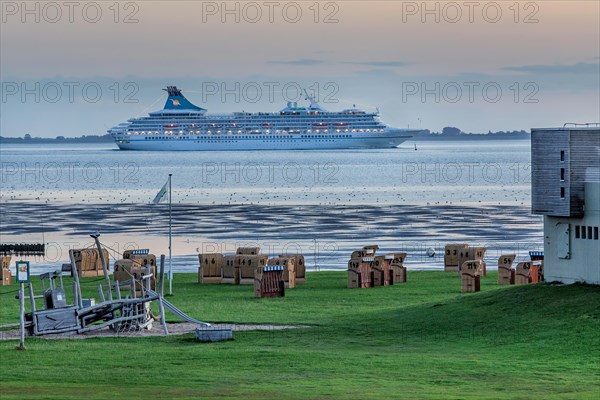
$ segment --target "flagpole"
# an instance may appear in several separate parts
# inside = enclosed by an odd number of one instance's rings
[[[169,174],[169,295],[172,295],[172,277],[173,279],[172,270],[172,201],[171,180],[172,174]]]

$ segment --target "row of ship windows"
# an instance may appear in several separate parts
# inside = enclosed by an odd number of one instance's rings
[[[311,139],[324,138],[350,138],[353,136],[351,135],[302,135],[301,138]],[[284,136],[237,136],[236,139],[283,139],[287,139],[290,137]],[[172,140],[176,138],[174,137],[159,136],[161,137],[145,137],[144,140]],[[202,137],[199,139],[212,139],[209,141],[213,141],[217,139],[222,143],[223,139],[219,137],[211,137],[213,138],[206,137]],[[191,137],[179,137],[176,139],[183,140],[187,140]]]
[[[599,240],[599,227],[595,226],[584,226],[576,225],[575,228],[575,238],[578,239],[588,239]]]
[[[205,143],[220,144],[225,142],[230,143],[238,143],[238,140],[221,140],[217,142],[216,141],[206,140],[194,140],[194,143]],[[311,140],[300,140],[300,142],[333,142],[336,140],[330,139],[315,139]],[[263,139],[263,142],[275,142],[279,143],[286,142],[297,142],[297,140],[281,140]]]
[[[384,132],[384,129],[351,129],[339,130],[339,129],[334,131],[335,133],[346,132]],[[126,134],[133,135],[157,135],[161,133],[157,131],[130,131]],[[198,130],[199,131],[189,131],[186,133],[183,131],[175,132],[177,131],[164,131],[164,134],[170,135],[175,134],[199,134],[202,132]],[[218,130],[214,132],[216,134],[224,133],[229,134],[234,134],[234,131],[231,130],[225,131]],[[314,131],[316,133],[329,133],[328,129],[321,130],[316,128]],[[289,134],[294,132],[276,130],[272,133],[278,134],[282,133]],[[266,130],[261,133],[271,134],[271,130]],[[239,130],[238,129],[237,134],[242,134],[243,131]],[[213,134],[210,130],[205,133],[208,134]],[[257,130],[256,129],[255,133],[260,133],[262,132]],[[308,133],[312,133],[312,130],[307,130]]]

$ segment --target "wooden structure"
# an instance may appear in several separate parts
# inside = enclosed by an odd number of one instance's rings
[[[128,259],[135,260],[138,265],[144,266],[149,265],[153,267],[157,267],[156,255],[149,253],[149,249],[140,249],[138,250],[128,250],[123,253],[123,259]]]
[[[449,272],[459,272],[461,264],[466,260],[466,254],[468,254],[469,244],[448,244],[445,246],[444,259],[444,271]]]
[[[531,262],[519,262],[516,267],[515,284],[520,285],[531,283]]]
[[[102,261],[97,249],[93,248],[88,248],[86,249],[73,249],[69,250],[69,255],[73,257],[75,262],[75,266],[77,270],[77,275],[80,277],[96,277],[103,276],[104,272],[103,273]],[[103,254],[104,260],[107,266],[109,265],[109,252],[104,248],[102,252]],[[72,270],[70,275],[74,276],[74,272]]]
[[[487,249],[484,247],[472,247],[467,244],[449,244],[445,246],[444,259],[444,271],[458,272],[460,276],[461,267],[465,261],[476,260],[483,261],[479,264],[481,269],[479,274],[484,276],[487,274],[486,265],[484,261],[485,253]]]
[[[531,266],[531,270],[530,275],[531,279],[531,283],[539,283],[544,281],[544,251],[530,251],[529,253],[532,265]]]
[[[10,286],[12,283],[12,276],[11,272],[10,267],[11,256],[0,256],[0,286]]]
[[[209,283],[219,283],[222,281],[223,255],[220,253],[205,253],[203,254],[198,254],[199,263],[198,274],[198,284]]]
[[[351,258],[348,263],[348,277],[347,288],[361,288],[361,281],[359,268],[358,268],[362,260],[361,258]]]
[[[516,258],[516,254],[511,254],[507,255],[501,255],[498,260],[498,285],[510,285],[515,283],[515,269],[511,267],[515,258]]]
[[[372,268],[372,278],[373,286],[385,286],[390,285],[390,260],[386,259],[385,256],[375,256]]]
[[[383,256],[378,256],[374,257],[374,262],[372,268],[373,286],[383,286],[392,285],[395,283],[402,283],[406,282],[406,268],[403,264],[406,257],[407,253],[391,253]]]
[[[361,258],[366,257],[375,257],[376,252],[379,248],[379,246],[377,245],[367,245],[362,247],[362,249],[357,251],[353,251],[350,258],[353,259]]]
[[[236,251],[236,255],[259,255],[260,251],[260,247],[239,247]]]
[[[255,297],[261,298],[266,297],[283,297],[285,294],[285,285],[283,280],[284,266],[278,265],[280,266],[257,266],[254,275],[254,287]]]
[[[267,265],[268,256],[264,255],[260,255],[260,247],[239,247],[236,251],[236,255],[222,255],[218,253],[214,253],[215,263],[212,264],[212,257],[207,258],[210,264],[214,267],[204,274],[211,274],[204,276],[209,276],[210,282],[218,282],[226,284],[253,284],[255,269],[260,266],[263,267]],[[219,277],[217,277],[217,269],[220,269]],[[220,267],[218,266],[220,260]],[[201,279],[199,274],[199,280]]]
[[[296,268],[296,284],[304,284],[306,281],[306,270],[305,259],[302,254],[281,254],[277,257],[289,258],[293,258],[295,259],[294,263]]]
[[[394,253],[384,256],[387,258],[391,259],[390,264],[390,285],[401,283],[406,283],[407,277],[407,270],[403,263],[406,259],[407,253]]]
[[[374,263],[375,259],[372,257],[365,257],[361,258],[357,258],[351,259],[348,263],[348,288],[368,288],[373,286],[372,277],[372,267]]]
[[[468,292],[480,292],[480,276],[479,274],[482,268],[481,263],[483,262],[480,260],[470,260],[463,262],[460,269],[461,279],[461,292],[465,293]]]
[[[236,264],[236,255],[225,255],[223,257],[222,276],[221,283],[226,284],[236,284],[236,285],[240,283],[240,279],[239,268]]]
[[[114,269],[113,278],[115,282],[123,283],[128,282],[133,279],[134,283],[133,284],[138,295],[141,294],[141,286],[145,283],[143,278],[147,273],[147,268],[149,268],[152,275],[150,279],[150,288],[155,291],[156,285],[156,266],[148,265],[142,265],[142,262],[134,259],[121,259],[114,262]],[[130,285],[126,284],[125,288],[130,289]]]
[[[236,255],[235,260],[236,265],[239,269],[239,284],[254,284],[254,274],[257,267],[263,267],[267,265],[268,256],[264,255],[251,255],[245,254],[243,255]]]
[[[467,255],[468,259],[469,257],[473,260],[477,260],[481,261],[480,266],[480,276],[486,276],[487,274],[487,266],[485,261],[484,260],[485,254],[487,250],[487,248],[483,247],[471,247],[471,245],[468,249],[466,257]]]
[[[290,257],[278,257],[272,258],[267,260],[267,266],[283,266],[283,278],[286,288],[296,288],[296,275],[297,271],[296,264],[296,258]]]

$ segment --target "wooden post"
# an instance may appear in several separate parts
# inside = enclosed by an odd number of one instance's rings
[[[81,292],[80,287],[79,277],[74,256],[73,251],[69,249],[69,253],[71,264],[71,269],[73,277],[74,283],[76,286],[74,290],[76,298],[75,304],[76,303],[79,309],[83,308]]]
[[[113,300],[108,269],[108,267],[104,258],[103,250],[99,238],[100,234],[96,233],[95,235],[90,235],[95,241],[99,254],[103,270],[105,281],[107,288],[107,294],[109,300]]]

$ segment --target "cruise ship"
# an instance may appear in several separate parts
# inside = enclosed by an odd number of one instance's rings
[[[311,103],[306,107],[299,106],[296,102],[288,102],[287,106],[278,112],[235,112],[231,114],[208,114],[206,109],[196,106],[186,99],[177,87],[171,85],[166,89],[168,96],[164,108],[158,111],[150,112],[148,116],[131,119],[108,130],[121,150],[172,151],[269,150],[338,149],[383,148],[393,148],[416,135],[420,130],[401,129],[389,127],[379,121],[379,113],[368,112],[355,108],[334,112],[324,110],[313,97],[306,92],[306,99]]]

